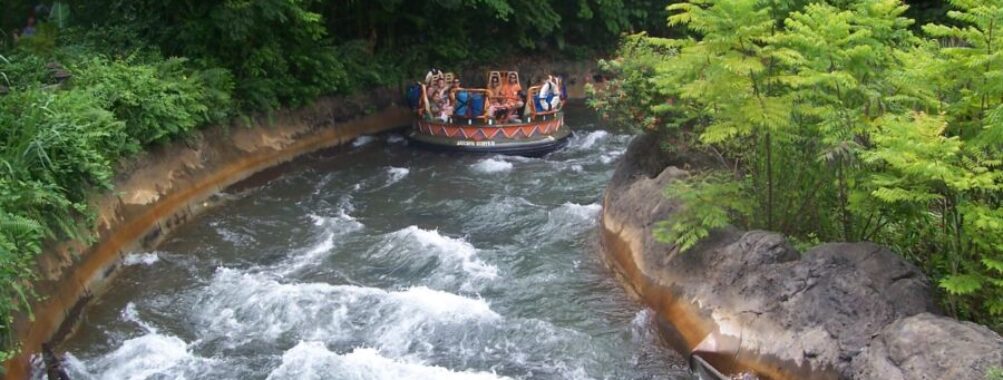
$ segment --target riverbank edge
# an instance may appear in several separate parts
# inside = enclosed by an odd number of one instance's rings
[[[14,321],[14,332],[21,345],[20,355],[4,363],[5,379],[27,379],[31,372],[31,357],[40,351],[44,343],[61,341],[71,334],[88,304],[112,284],[124,258],[130,253],[152,249],[172,231],[216,203],[213,196],[226,188],[258,173],[306,154],[341,145],[361,136],[379,133],[411,125],[413,114],[403,103],[404,84],[399,86],[380,88],[349,96],[324,97],[306,107],[236,120],[228,124],[207,127],[186,138],[150,150],[121,163],[112,190],[95,196],[92,202],[95,215],[93,241],[64,241],[47,246],[37,260],[39,279],[32,284],[39,300],[32,303],[33,318],[22,314]],[[595,66],[593,61],[549,62],[540,63],[527,61],[503,66],[519,70],[526,78],[551,73],[567,75],[568,98],[584,99],[586,85],[591,82]],[[480,69],[469,69],[462,72],[473,76],[484,71]]]
[[[870,243],[826,243],[799,254],[778,234],[763,231],[717,230],[690,251],[681,253],[675,247],[657,241],[651,232],[658,222],[670,219],[681,205],[663,192],[666,184],[688,174],[683,168],[702,166],[699,157],[686,153],[666,154],[659,146],[658,138],[648,133],[636,138],[621,159],[603,197],[603,208],[600,218],[600,237],[603,260],[627,291],[656,312],[656,325],[668,344],[685,356],[695,351],[725,373],[751,371],[767,379],[892,379],[929,378],[984,379],[989,369],[1003,367],[1003,338],[988,328],[938,315],[928,279],[916,268],[886,248]]]

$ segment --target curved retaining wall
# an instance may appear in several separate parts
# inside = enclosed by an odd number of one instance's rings
[[[828,243],[799,253],[781,235],[764,231],[740,231],[731,227],[716,231],[686,253],[656,240],[652,234],[659,222],[671,219],[681,206],[663,192],[668,184],[689,174],[679,168],[700,159],[694,155],[673,157],[661,151],[657,137],[645,135],[637,137],[621,160],[604,195],[601,222],[601,237],[607,263],[629,291],[657,312],[659,328],[666,340],[684,355],[696,352],[727,374],[750,370],[765,379],[900,379],[925,378],[983,379],[988,368],[1003,367],[1003,339],[987,328],[937,315],[930,283],[920,271],[887,248],[869,243]],[[918,329],[943,332],[939,335],[921,333]],[[957,352],[948,359],[943,352]]]
[[[39,351],[44,342],[61,339],[70,332],[87,302],[113,283],[112,279],[124,256],[134,249],[152,247],[166,234],[212,204],[211,195],[264,169],[283,163],[303,154],[345,143],[361,135],[378,133],[411,124],[412,115],[408,108],[397,105],[401,90],[387,87],[362,96],[321,99],[308,108],[280,113],[250,121],[250,126],[243,120],[232,125],[209,128],[188,139],[155,149],[123,165],[113,192],[93,199],[97,211],[96,242],[89,246],[83,242],[67,242],[49,247],[37,260],[41,279],[34,286],[42,299],[33,305],[34,321],[22,316],[15,321],[15,330],[22,344],[23,354],[5,363],[7,379],[28,378],[30,354]],[[359,117],[372,109],[379,111]]]
[[[22,354],[4,363],[7,379],[24,379],[30,374],[30,358],[46,342],[59,342],[71,333],[88,302],[113,283],[114,276],[126,254],[135,250],[152,248],[171,231],[213,204],[213,194],[252,175],[307,153],[343,144],[361,135],[377,133],[409,125],[413,120],[411,111],[397,103],[402,99],[403,88],[382,88],[360,95],[319,99],[309,107],[205,129],[184,140],[153,149],[139,157],[122,164],[112,193],[96,196],[92,202],[97,213],[94,242],[69,241],[48,246],[37,260],[40,279],[32,285],[41,299],[33,304],[34,320],[22,315],[15,319],[14,330],[22,346]],[[565,74],[569,99],[585,98],[585,85],[592,81],[593,62],[542,62],[524,60],[504,66],[524,72],[527,77],[555,73]],[[483,74],[483,70],[465,70],[464,75],[473,76]]]

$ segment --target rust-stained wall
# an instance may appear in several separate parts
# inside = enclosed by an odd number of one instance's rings
[[[22,316],[15,321],[15,331],[22,344],[22,355],[5,363],[8,379],[28,378],[29,372],[29,355],[40,350],[41,344],[68,333],[85,303],[109,285],[124,255],[138,247],[151,246],[173,229],[208,206],[212,194],[257,172],[284,162],[303,154],[344,143],[364,134],[372,134],[407,125],[413,120],[410,111],[394,103],[401,98],[399,89],[388,87],[363,96],[323,99],[304,109],[282,112],[250,121],[236,121],[233,125],[210,128],[188,139],[157,148],[123,165],[112,192],[96,197],[93,201],[97,211],[96,242],[89,246],[84,242],[66,242],[49,247],[38,259],[40,278],[34,289],[43,299],[33,305],[34,321]]]

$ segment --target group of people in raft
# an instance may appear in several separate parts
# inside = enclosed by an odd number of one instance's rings
[[[483,94],[486,104],[484,116],[491,120],[496,120],[503,123],[515,123],[522,122],[525,115],[528,94],[522,90],[517,72],[504,72],[494,71],[490,72],[486,89],[464,89],[459,78],[436,69],[432,69],[426,74],[423,93],[428,109],[419,112],[429,112],[431,117],[442,122],[452,122],[455,117],[471,119],[482,115],[471,115],[472,105],[466,104],[479,94]],[[561,78],[552,74],[538,80],[539,90],[532,94],[535,113],[545,113],[559,108],[563,97],[561,92],[562,88]],[[474,112],[484,112],[479,110]]]

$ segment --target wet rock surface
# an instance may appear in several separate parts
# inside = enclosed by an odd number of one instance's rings
[[[943,341],[970,355],[987,351],[995,340],[997,354],[1000,349],[999,336],[982,327],[932,315],[937,312],[929,281],[918,269],[887,248],[870,243],[829,243],[799,253],[778,233],[721,229],[685,253],[653,238],[658,221],[670,220],[680,204],[662,194],[667,184],[689,175],[678,167],[686,162],[663,152],[651,135],[635,139],[616,171],[606,193],[602,227],[626,242],[629,252],[607,252],[612,255],[631,255],[641,274],[660,286],[635,289],[645,301],[668,297],[691,304],[695,315],[712,327],[703,340],[686,342],[691,349],[770,363],[767,367],[775,368],[774,377],[799,378],[844,378],[877,379],[894,378],[984,378],[984,365],[952,365],[935,342]],[[941,329],[926,342],[917,340],[926,325]],[[961,350],[964,344],[983,341],[972,350]],[[895,368],[905,377],[885,377],[892,372]],[[918,376],[921,372],[945,374],[928,377]],[[644,292],[673,292],[669,296]],[[956,373],[968,367],[967,377]]]

